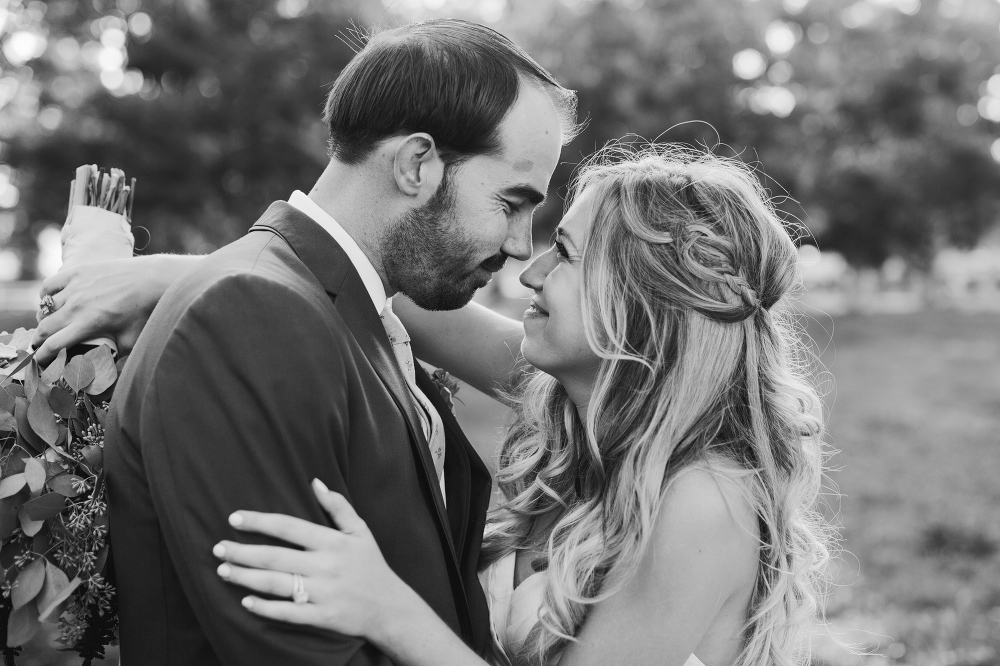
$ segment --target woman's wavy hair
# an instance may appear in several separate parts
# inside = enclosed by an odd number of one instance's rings
[[[548,574],[539,620],[519,655],[505,655],[515,663],[548,663],[577,634],[592,606],[618,591],[635,571],[650,540],[667,486],[681,471],[699,465],[735,482],[759,520],[747,528],[760,535],[759,568],[744,632],[740,666],[787,666],[808,659],[808,645],[799,639],[820,608],[833,532],[817,509],[825,458],[820,400],[809,382],[810,359],[788,306],[800,282],[795,245],[753,170],[741,161],[670,143],[639,148],[609,147],[580,167],[566,205],[586,191],[595,213],[582,259],[582,309],[587,340],[602,360],[584,423],[560,383],[542,371],[531,371],[515,396],[515,420],[501,449],[497,479],[504,499],[490,517],[481,563],[483,568],[516,549],[542,549]]]

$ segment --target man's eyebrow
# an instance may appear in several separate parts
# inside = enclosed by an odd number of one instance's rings
[[[537,206],[542,204],[546,199],[546,195],[531,185],[523,184],[519,184],[504,188],[501,192],[502,195],[524,199],[532,204]]]

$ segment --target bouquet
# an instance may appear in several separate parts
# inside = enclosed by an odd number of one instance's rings
[[[11,665],[20,648],[38,632],[42,622],[58,623],[61,644],[83,656],[85,666],[104,655],[104,647],[117,641],[116,591],[105,575],[109,552],[105,478],[103,467],[104,420],[123,359],[116,360],[112,341],[92,341],[87,352],[70,355],[64,349],[44,370],[35,362],[30,343],[34,331],[20,330],[0,335],[0,565],[2,569],[0,608],[0,634],[5,634],[2,650],[6,664]],[[130,220],[135,181],[126,184],[123,172],[113,169],[107,173],[90,164],[79,168],[71,189],[70,210],[62,233],[64,265],[133,255]]]

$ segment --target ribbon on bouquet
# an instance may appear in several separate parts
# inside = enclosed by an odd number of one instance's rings
[[[62,261],[60,271],[70,267],[91,263],[133,257],[134,239],[131,229],[131,211],[134,198],[135,178],[126,184],[125,173],[119,169],[102,170],[95,165],[78,166],[75,178],[71,184],[67,218],[61,231]],[[117,352],[114,340],[103,338],[88,341],[84,344],[94,345],[107,344]]]

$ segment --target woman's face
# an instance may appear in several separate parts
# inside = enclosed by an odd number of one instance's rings
[[[556,238],[551,248],[533,261],[520,275],[521,283],[534,291],[530,306],[523,316],[525,335],[520,349],[529,363],[559,380],[573,397],[575,392],[588,397],[601,361],[588,344],[584,331],[581,303],[582,273],[582,255],[594,215],[593,197],[584,190],[564,216],[556,232]]]

